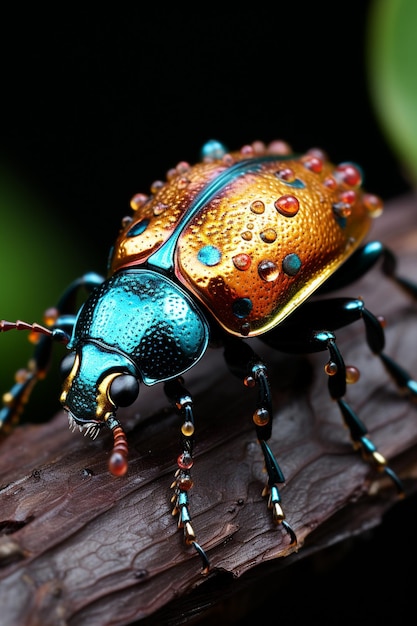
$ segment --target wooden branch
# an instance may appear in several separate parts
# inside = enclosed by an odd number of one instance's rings
[[[201,576],[201,562],[194,549],[186,546],[171,514],[170,488],[180,451],[179,418],[167,404],[161,385],[143,390],[134,409],[120,412],[130,447],[130,464],[127,476],[115,479],[108,473],[107,464],[111,446],[110,435],[103,434],[93,441],[70,432],[63,412],[45,424],[20,426],[2,442],[0,460],[0,622],[6,626],[58,625],[121,626],[151,617],[175,601],[177,615],[204,615],[204,609],[218,602],[224,574],[239,578],[264,564],[274,572],[317,551],[380,523],[382,514],[398,500],[392,482],[374,471],[353,449],[336,405],[328,396],[324,353],[307,357],[286,356],[254,343],[268,364],[276,415],[270,444],[287,479],[281,492],[284,511],[298,538],[298,552],[289,547],[289,536],[274,524],[261,493],[265,479],[262,457],[251,420],[255,395],[227,372],[220,350],[213,350],[186,376],[186,384],[194,398],[196,418],[196,444],[190,510],[198,540],[210,557],[212,569],[208,577]],[[417,460],[417,430],[416,407],[400,396],[379,361],[367,348],[361,321],[337,332],[338,343],[347,364],[355,364],[363,374],[358,382],[348,388],[347,398],[369,429],[370,437],[404,482],[408,496],[416,492]],[[386,352],[417,376],[416,306],[375,269],[345,293],[363,298],[368,309],[387,318]],[[417,228],[414,196],[393,201],[375,226],[372,236],[383,240],[399,253],[401,273],[416,281]]]

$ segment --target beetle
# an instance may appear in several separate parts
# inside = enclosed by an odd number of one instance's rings
[[[255,142],[230,153],[219,141],[209,140],[203,148],[200,161],[192,165],[183,161],[167,172],[166,180],[152,183],[149,194],[136,194],[131,201],[132,214],[124,218],[109,258],[106,278],[90,272],[70,284],[55,307],[46,312],[45,325],[2,321],[0,331],[27,330],[38,337],[34,355],[27,368],[18,372],[15,385],[3,398],[0,425],[4,430],[17,421],[36,381],[47,373],[53,342],[63,342],[69,351],[61,363],[63,382],[60,400],[68,416],[70,426],[94,437],[106,426],[114,436],[108,470],[117,477],[126,474],[128,451],[126,435],[117,416],[117,408],[131,405],[137,398],[140,384],[151,386],[160,383],[182,418],[181,436],[182,446],[175,475],[173,505],[187,545],[193,545],[202,560],[204,573],[209,570],[209,559],[197,539],[191,520],[188,492],[191,488],[195,426],[192,396],[184,385],[184,376],[203,356],[208,348],[222,346],[227,367],[248,386],[258,389],[253,421],[264,459],[268,482],[262,494],[267,497],[274,523],[285,530],[294,546],[298,540],[283,510],[280,489],[285,477],[268,443],[271,434],[273,413],[267,367],[249,344],[254,336],[280,351],[291,353],[329,352],[325,368],[330,396],[336,401],[354,446],[373,467],[389,476],[400,494],[403,490],[402,482],[370,439],[366,427],[344,398],[347,383],[358,379],[358,369],[346,366],[336,341],[335,330],[363,319],[367,343],[399,387],[417,399],[417,382],[384,352],[383,322],[368,310],[361,299],[341,297],[312,298],[352,283],[382,259],[382,271],[417,300],[417,287],[411,281],[397,276],[395,255],[379,241],[365,241],[372,219],[382,214],[383,200],[363,190],[361,169],[353,162],[332,163],[321,149],[312,149],[297,156],[284,141]],[[76,296],[83,287],[89,295],[77,313]]]

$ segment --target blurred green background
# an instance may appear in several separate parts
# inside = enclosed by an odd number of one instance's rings
[[[77,276],[82,274],[92,261],[88,242],[84,237],[81,226],[61,218],[61,210],[41,187],[27,175],[19,175],[4,159],[0,163],[0,203],[1,217],[0,240],[0,318],[12,321],[19,319],[32,323],[36,321],[42,324],[44,311],[55,304],[62,290]],[[33,346],[28,340],[28,333],[24,331],[10,331],[0,335],[0,392],[4,393],[13,383],[15,370],[25,366],[33,351]],[[64,352],[63,346],[56,346],[49,378],[36,387],[28,407],[27,418],[44,421],[60,408],[58,400],[60,379],[57,368]]]
[[[369,92],[376,115],[380,122],[383,133],[403,167],[405,175],[416,188],[417,184],[417,14],[417,3],[413,0],[376,0],[371,4],[366,37],[367,71],[369,78]]]

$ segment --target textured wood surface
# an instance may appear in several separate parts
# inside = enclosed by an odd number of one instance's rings
[[[280,355],[256,343],[256,349],[267,360],[276,416],[270,444],[287,478],[281,492],[284,511],[299,540],[297,552],[289,548],[287,535],[274,525],[261,494],[265,478],[261,453],[251,420],[255,396],[228,373],[220,350],[213,350],[186,376],[186,384],[195,399],[196,443],[190,509],[198,540],[208,554],[212,567],[210,576],[201,576],[201,563],[194,549],[185,547],[171,512],[170,489],[180,448],[179,419],[163,395],[162,386],[142,390],[135,408],[120,413],[130,444],[130,470],[124,478],[114,478],[106,471],[111,439],[104,433],[94,441],[69,431],[66,415],[61,412],[45,424],[20,426],[0,445],[0,626],[108,626],[123,626],[137,621],[173,624],[204,617],[225,595],[225,576],[237,587],[241,578],[268,566],[275,572],[317,551],[380,524],[382,514],[398,500],[390,481],[378,476],[353,450],[336,405],[329,397],[323,368],[328,354],[300,357]],[[380,364],[366,346],[362,322],[337,332],[338,343],[346,362],[360,367],[361,379],[348,388],[347,399],[367,426],[373,441],[405,483],[408,497],[416,493],[417,463],[417,407],[399,395]],[[362,298],[373,313],[387,317],[386,352],[417,376],[417,306],[375,269],[344,293]],[[383,240],[399,254],[401,273],[417,282],[417,202],[414,196],[393,200],[375,226],[371,236]]]

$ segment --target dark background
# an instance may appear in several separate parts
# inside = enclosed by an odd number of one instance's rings
[[[48,301],[43,291],[48,288],[55,299],[66,280],[88,270],[105,272],[107,256],[133,193],[144,192],[180,160],[196,161],[202,144],[215,137],[234,150],[255,140],[286,139],[297,152],[320,145],[334,161],[354,160],[364,168],[366,189],[389,200],[411,189],[401,164],[393,153],[378,122],[370,96],[366,52],[370,1],[345,3],[280,2],[231,7],[202,4],[163,6],[90,8],[74,10],[70,4],[44,10],[31,8],[5,9],[2,21],[2,111],[0,157],[5,181],[26,192],[25,202],[0,207],[3,227],[12,251],[0,257],[0,283],[12,280],[12,288],[1,302],[0,317],[38,315],[54,301]],[[409,544],[417,520],[414,501],[353,551],[329,576],[308,569],[297,587],[283,599],[278,588],[266,607],[282,623],[319,621],[323,624],[366,623],[370,625],[398,618],[407,609],[403,594],[410,584],[409,559],[415,552],[415,539]],[[10,350],[2,368],[2,391],[6,389],[5,374],[14,365]],[[13,303],[23,291],[24,301],[18,313],[13,311]],[[246,622],[266,616],[258,606]],[[23,233],[38,246],[35,253],[23,240]],[[390,536],[390,554],[386,553],[386,537]],[[18,272],[18,257],[24,267]],[[43,408],[49,406],[43,394]],[[41,263],[48,257],[47,268]]]
[[[77,252],[91,260],[91,247],[96,252],[93,269],[103,271],[108,250],[134,192],[148,192],[150,184],[180,160],[196,161],[202,144],[215,137],[234,150],[254,140],[286,139],[296,152],[321,145],[335,161],[354,160],[364,168],[366,188],[388,200],[408,187],[401,167],[386,142],[369,97],[366,59],[369,2],[361,0],[337,6],[333,3],[273,3],[225,12],[225,6],[181,6],[170,8],[120,9],[110,4],[108,9],[53,12],[26,9],[3,20],[2,109],[1,152],[9,167],[30,190],[41,195],[49,211],[45,221],[56,228],[66,265]]]

